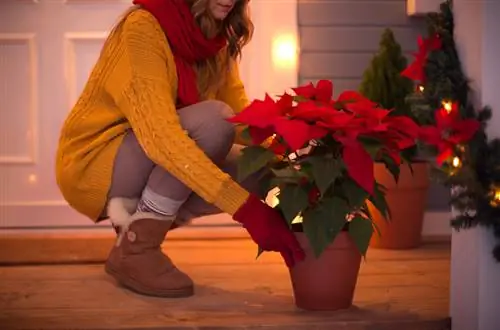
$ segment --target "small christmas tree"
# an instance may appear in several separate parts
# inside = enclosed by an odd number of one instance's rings
[[[407,66],[407,58],[403,55],[401,46],[397,41],[391,28],[386,28],[381,36],[379,43],[379,49],[372,59],[370,66],[364,72],[362,81],[359,88],[360,93],[373,101],[378,103],[383,108],[392,110],[391,115],[405,115],[417,121],[407,100],[409,96],[413,93],[415,88],[412,80],[400,74]],[[402,152],[402,157],[407,160],[414,159],[418,152],[418,147],[414,146]]]
[[[406,97],[413,92],[414,88],[413,82],[408,78],[401,76],[401,72],[407,67],[407,60],[402,53],[401,47],[395,38],[391,29],[387,28],[382,35],[379,44],[379,50],[373,58],[369,67],[365,70],[359,91],[368,98],[378,103],[384,108],[393,110],[392,114],[397,115],[407,115],[413,117],[409,107],[406,101]]]

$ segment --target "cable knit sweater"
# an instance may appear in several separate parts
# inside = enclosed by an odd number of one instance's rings
[[[56,174],[59,187],[64,197],[71,206],[94,221],[98,220],[106,206],[107,194],[111,184],[112,170],[115,156],[127,129],[133,128],[138,140],[151,160],[164,168],[208,202],[213,204],[232,216],[248,197],[249,193],[211,161],[181,127],[175,104],[177,81],[174,58],[160,25],[150,13],[138,8],[130,14],[110,36],[80,97],[65,122],[61,132],[56,162]],[[226,83],[216,94],[209,97],[223,101],[232,107],[235,112],[241,111],[248,101],[235,63]]]

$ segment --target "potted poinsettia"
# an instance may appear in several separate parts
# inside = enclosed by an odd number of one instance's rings
[[[330,81],[322,80],[315,85],[311,84],[293,88],[294,95],[287,93],[275,99],[268,96],[263,100],[256,100],[240,113],[231,118],[231,122],[244,125],[251,145],[243,149],[239,162],[240,180],[261,171],[260,181],[270,193],[269,202],[283,214],[285,220],[305,250],[307,257],[290,270],[296,305],[305,309],[324,309],[332,310],[350,307],[352,301],[362,257],[366,254],[370,239],[375,229],[368,207],[370,203],[389,219],[383,187],[374,180],[374,162],[382,160],[390,165],[396,176],[401,162],[401,152],[414,145],[420,129],[408,116],[389,116],[390,111],[382,108],[355,91],[345,91],[333,100],[333,86]],[[269,138],[273,138],[271,143],[265,143]]]

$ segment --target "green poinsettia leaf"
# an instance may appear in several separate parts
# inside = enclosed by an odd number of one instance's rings
[[[278,196],[279,203],[279,207],[282,211],[285,218],[289,224],[298,216],[300,212],[304,210],[309,204],[308,194],[305,189],[305,188],[298,185],[293,184],[289,184],[281,187]]]
[[[398,182],[400,173],[400,168],[391,157],[386,154],[384,154],[382,158],[382,161],[385,165],[394,178],[396,183]]]
[[[376,182],[374,190],[374,194],[369,198],[370,201],[386,220],[390,220],[391,215],[390,214],[390,210],[387,202],[386,199],[384,190],[385,190],[383,186],[377,183]]]
[[[238,160],[237,164],[238,168],[238,180],[241,181],[245,180],[247,177],[257,172],[265,167],[269,162],[275,158],[275,154],[271,151],[261,146],[250,146],[242,149],[242,153]]]
[[[250,133],[249,127],[245,125],[241,125],[239,126],[244,127],[241,132],[240,134],[241,134],[240,136],[243,140],[248,142],[251,143],[252,139]]]
[[[382,147],[382,145],[379,140],[373,138],[364,137],[360,138],[359,137],[359,141],[363,146],[364,148],[372,158],[372,159],[376,159],[377,156]]]
[[[355,182],[351,179],[347,179],[342,183],[342,188],[350,206],[353,208],[357,208],[363,205],[365,201],[369,196],[369,194]]]
[[[270,188],[278,187],[289,184],[298,184],[299,180],[299,179],[292,177],[274,177],[271,179],[271,183],[272,187]]]
[[[408,158],[403,155],[401,155],[401,159],[403,164],[407,164],[409,168],[411,174],[414,175],[414,170],[412,165],[412,161]]]
[[[369,244],[371,238],[374,230],[373,231],[372,223],[370,220],[360,216],[356,216],[351,220],[349,224],[349,228],[348,232],[362,256],[365,257]]]
[[[319,257],[323,252],[334,240],[344,227],[346,223],[346,217],[350,210],[348,204],[342,199],[335,197],[334,198],[324,199],[319,205],[312,209],[307,210],[304,214],[302,223],[304,232],[307,237],[316,257]]]
[[[308,178],[306,174],[300,171],[295,170],[289,167],[284,167],[286,168],[276,169],[271,169],[272,173],[273,172],[274,176],[285,182],[297,182],[297,183],[304,178]]]
[[[293,177],[297,176],[299,172],[289,167],[284,167],[286,168],[276,169],[272,169],[273,174],[278,177]]]
[[[311,157],[308,161],[311,166],[311,171],[315,181],[316,185],[320,191],[321,195],[324,195],[328,189],[332,186],[341,173],[341,163],[336,159],[328,157]]]

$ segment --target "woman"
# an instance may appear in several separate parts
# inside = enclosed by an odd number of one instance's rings
[[[278,213],[263,202],[250,182],[239,184],[234,178],[234,155],[230,154],[235,138],[235,129],[226,119],[248,103],[236,63],[243,47],[251,39],[252,25],[247,13],[248,0],[136,0],[134,8],[119,22],[106,41],[98,61],[79,99],[63,125],[57,157],[57,181],[64,197],[73,208],[96,222],[108,218],[117,229],[118,237],[106,263],[105,270],[123,285],[142,294],[169,297],[180,297],[193,295],[193,281],[175,266],[161,251],[160,245],[173,223],[181,223],[201,215],[222,212],[228,213],[247,230],[252,239],[264,250],[280,252],[289,267],[304,257],[302,250]]]

